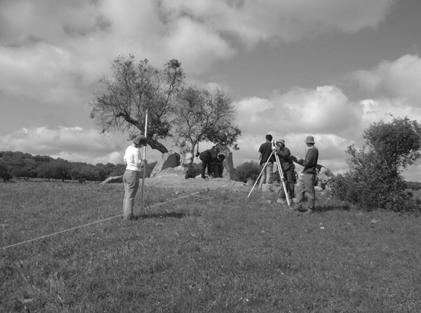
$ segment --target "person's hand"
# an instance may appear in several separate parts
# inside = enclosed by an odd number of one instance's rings
[[[297,163],[302,164],[304,164],[304,159],[299,159]]]

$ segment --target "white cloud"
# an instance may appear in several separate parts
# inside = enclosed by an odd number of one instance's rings
[[[252,98],[244,99],[235,103],[238,113],[238,122],[241,128],[247,129],[250,132],[264,134],[270,130],[275,130],[280,134],[305,131],[308,132],[331,133],[343,133],[355,128],[359,121],[361,113],[359,105],[352,102],[348,99],[340,89],[334,86],[322,86],[312,90],[300,88],[295,88],[287,93],[281,94],[278,92],[274,93],[270,99]]]
[[[50,128],[46,127],[30,128],[23,128],[17,131],[1,136],[0,137],[0,145],[4,151],[21,151],[37,155],[49,155],[53,157],[59,157],[71,161],[81,161],[94,164],[100,162],[109,162],[122,163],[122,154],[125,148],[129,143],[124,138],[118,134],[99,134],[98,130],[90,129],[85,129],[76,126],[74,127],[64,127]]]
[[[364,128],[366,128],[371,124],[378,121],[382,120],[386,122],[390,121],[394,118],[402,118],[407,117],[413,120],[415,120],[421,123],[421,106],[415,106],[411,103],[404,99],[398,98],[393,99],[366,99],[361,101],[361,106],[363,110],[362,123],[363,121]]]
[[[179,0],[163,0],[162,7],[169,20],[173,20],[183,16],[191,16],[203,22],[210,29],[235,36],[243,42],[251,46],[262,40],[278,39],[285,40],[296,40],[308,35],[332,29],[347,32],[354,32],[367,27],[375,27],[384,19],[394,1],[388,0],[365,1],[361,0],[346,0],[342,1],[330,0],[321,0],[317,1],[299,0],[294,1],[284,0],[267,0],[263,1],[245,0],[203,0],[199,1]]]
[[[171,51],[171,53],[175,58],[183,60],[183,66],[187,67],[193,73],[201,72],[212,64],[215,59],[225,59],[235,54],[234,50],[230,46],[218,33],[214,32],[207,28],[201,23],[194,21],[189,18],[181,18],[175,22],[172,29],[165,38],[165,47],[167,51]]]
[[[109,73],[112,59],[119,55],[135,54],[139,58],[149,58],[152,64],[161,67],[168,59],[179,58],[188,73],[199,73],[204,71],[218,60],[232,58],[238,51],[238,42],[253,46],[264,40],[281,40],[298,39],[316,30],[335,29],[343,31],[353,31],[378,24],[388,12],[391,0],[373,0],[368,4],[364,1],[347,0],[340,3],[334,0],[321,0],[316,4],[306,0],[290,1],[210,0],[188,1],[183,0],[141,1],[129,0],[69,1],[40,0],[35,2],[27,0],[5,0],[0,3],[0,91],[6,94],[35,100],[42,112],[44,103],[73,107],[77,110],[86,105],[92,97],[95,84],[105,74]]]
[[[359,82],[362,87],[372,92],[376,92],[385,93],[395,98],[402,98],[412,102],[416,106],[420,106],[419,101],[421,97],[421,57],[414,55],[405,55],[393,61],[383,61],[372,70],[363,70],[357,71],[351,74],[352,78]]]

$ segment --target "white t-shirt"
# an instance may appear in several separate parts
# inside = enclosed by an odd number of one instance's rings
[[[142,158],[142,154],[141,149],[143,148],[138,148],[134,146],[134,144],[133,144],[129,146],[128,146],[125,151],[124,160],[127,164],[126,169],[136,171],[141,171]]]

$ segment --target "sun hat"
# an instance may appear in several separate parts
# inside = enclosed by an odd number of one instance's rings
[[[276,142],[277,145],[281,144],[285,145],[285,140],[283,139],[278,139]]]
[[[315,143],[314,138],[313,136],[307,136],[305,140],[306,145],[307,144],[309,143],[313,144]]]

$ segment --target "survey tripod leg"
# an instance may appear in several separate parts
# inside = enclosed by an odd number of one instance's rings
[[[275,152],[275,158],[278,171],[278,172],[280,176],[281,181],[285,195],[285,197],[287,202],[288,208],[291,204],[291,203],[288,191],[286,186],[285,179],[281,165],[279,158],[279,157]]]
[[[256,185],[261,177],[263,173],[266,169],[268,163],[274,153],[274,150],[273,150],[265,163],[254,184],[251,189],[247,197],[248,199],[249,197],[253,191]]]

